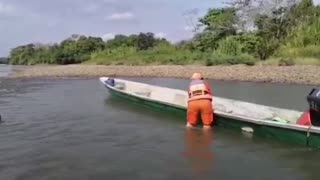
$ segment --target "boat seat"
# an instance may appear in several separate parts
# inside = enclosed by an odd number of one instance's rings
[[[233,114],[233,111],[229,109],[229,111],[224,105],[220,104],[216,103],[218,104],[214,104],[214,109],[225,113]]]
[[[133,92],[136,94],[148,97],[150,97],[151,93],[151,90],[146,89],[142,89],[138,91]]]

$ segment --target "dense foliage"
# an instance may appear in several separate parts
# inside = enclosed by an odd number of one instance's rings
[[[49,45],[33,44],[29,44],[17,47],[11,50],[9,58],[11,64],[64,64],[85,63],[108,64],[127,64],[131,65],[146,64],[203,64],[207,65],[228,64],[237,64],[241,63],[245,64],[252,65],[259,61],[278,58],[280,59],[280,64],[289,65],[293,64],[296,59],[312,58],[320,59],[320,7],[314,5],[312,0],[280,0],[276,1],[268,0],[262,0],[258,3],[255,3],[260,0],[232,0],[230,5],[223,8],[217,8],[209,9],[206,15],[199,19],[197,29],[204,29],[201,31],[197,32],[192,39],[173,44],[163,38],[157,38],[151,32],[129,35],[131,36],[120,35],[116,35],[114,39],[109,40],[105,42],[99,37],[88,37],[80,35],[74,35],[58,44]]]

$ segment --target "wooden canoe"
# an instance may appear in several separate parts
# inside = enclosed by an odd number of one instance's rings
[[[235,129],[235,130],[248,132],[258,136],[299,144],[312,147],[320,147],[320,128],[313,126],[305,126],[296,124],[296,122],[303,113],[298,111],[273,107],[235,100],[218,97],[215,96],[213,102],[215,118],[215,126],[220,127]],[[123,98],[137,104],[154,108],[158,110],[169,111],[178,114],[186,115],[187,101],[187,91],[142,83],[120,79],[114,79],[115,84],[114,85],[107,83],[108,77],[100,77],[100,81],[109,91],[112,96]]]

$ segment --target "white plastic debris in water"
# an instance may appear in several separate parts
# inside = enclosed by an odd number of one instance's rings
[[[243,127],[240,129],[244,132],[248,133],[252,133],[255,131],[250,127]]]

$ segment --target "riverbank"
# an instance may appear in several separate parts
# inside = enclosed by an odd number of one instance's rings
[[[13,66],[13,72],[8,78],[66,78],[70,77],[93,78],[102,76],[125,77],[160,77],[183,78],[189,78],[193,72],[201,72],[207,79],[221,80],[261,82],[284,83],[297,84],[316,85],[320,85],[320,67],[310,65],[288,66],[257,65],[255,66],[237,65],[229,66],[225,65],[217,66],[200,66],[190,65],[184,66],[172,65],[150,66],[116,66],[94,65],[37,65],[33,66],[28,66],[15,68]]]

